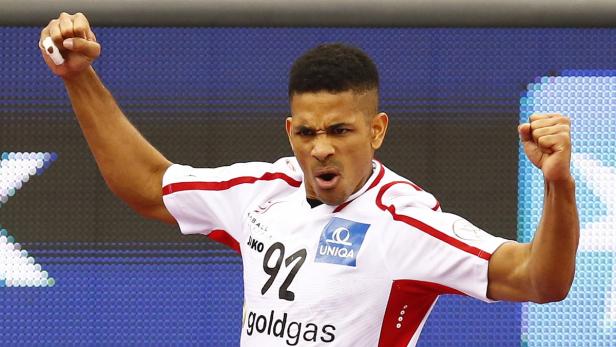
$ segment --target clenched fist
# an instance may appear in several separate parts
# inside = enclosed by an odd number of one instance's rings
[[[566,180],[571,178],[570,167],[571,149],[570,120],[568,117],[558,114],[534,114],[529,119],[530,123],[526,123],[519,125],[518,130],[526,154],[529,160],[542,171],[546,181],[557,181]]]
[[[100,55],[101,49],[100,44],[96,42],[96,38],[90,27],[88,20],[82,13],[71,15],[64,12],[56,19],[51,20],[47,26],[41,31],[41,35],[39,41],[39,46],[44,59],[51,71],[55,74],[65,79],[69,79],[77,75],[89,67],[94,60]],[[64,63],[57,66],[44,50],[42,43],[47,37],[51,37],[54,43],[59,49],[64,58]]]

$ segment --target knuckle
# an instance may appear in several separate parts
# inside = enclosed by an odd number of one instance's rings
[[[60,29],[62,35],[66,37],[67,36],[71,36],[73,32],[72,27],[62,26]]]
[[[538,136],[539,132],[539,129],[534,128],[532,129],[531,130],[531,134],[533,137]]]
[[[547,147],[554,143],[554,137],[548,136],[541,136],[538,141],[541,146],[546,147]]]

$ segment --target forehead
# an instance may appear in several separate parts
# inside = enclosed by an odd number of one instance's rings
[[[313,120],[326,121],[350,121],[361,116],[367,116],[373,114],[376,107],[376,91],[371,91],[360,93],[352,91],[347,91],[336,93],[332,93],[324,91],[319,92],[299,93],[294,94],[291,99],[291,113],[294,121],[309,122]]]

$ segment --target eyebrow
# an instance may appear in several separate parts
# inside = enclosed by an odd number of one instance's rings
[[[336,128],[346,126],[352,126],[352,124],[347,122],[338,122],[340,123],[335,123],[326,127],[328,129]],[[305,129],[314,130],[314,128],[308,125],[303,124],[301,125],[295,126],[294,129],[297,130]]]

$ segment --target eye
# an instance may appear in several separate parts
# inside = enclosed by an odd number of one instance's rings
[[[296,135],[302,136],[305,137],[313,136],[315,135],[315,131],[312,129],[303,127],[296,131]]]
[[[335,135],[342,135],[347,133],[351,130],[350,129],[342,127],[336,127],[331,130],[331,133]]]

